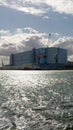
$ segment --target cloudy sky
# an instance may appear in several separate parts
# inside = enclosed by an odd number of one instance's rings
[[[73,0],[0,0],[0,62],[2,58],[4,62],[8,62],[9,55],[12,53],[23,52],[21,51],[32,49],[33,47],[38,48],[36,47],[50,46],[48,47],[55,46],[64,48],[68,50],[68,59],[72,61],[73,61]],[[49,37],[49,33],[51,33],[51,36],[49,40]]]

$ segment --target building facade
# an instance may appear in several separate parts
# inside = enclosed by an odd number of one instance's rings
[[[48,48],[48,47],[46,48],[39,48],[37,49],[33,48],[32,50],[23,52],[21,53],[15,54],[11,54],[10,59],[10,66],[13,66],[25,68],[30,68],[32,69],[37,67],[35,66],[39,66],[40,69],[56,69],[62,67],[64,67],[67,63],[67,50],[60,48],[52,47]]]

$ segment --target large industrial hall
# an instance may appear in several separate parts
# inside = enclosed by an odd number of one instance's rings
[[[65,67],[66,64],[67,66],[67,50],[61,48],[55,47],[47,47],[45,48],[39,48],[37,49],[33,48],[32,50],[21,52],[22,53],[11,54],[10,59],[10,66],[13,67],[17,68],[26,69],[26,68],[29,69],[43,69],[41,70],[47,69],[45,70],[50,69],[61,69]]]

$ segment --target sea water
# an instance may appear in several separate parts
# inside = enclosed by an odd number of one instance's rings
[[[68,126],[72,127],[73,123],[73,71],[62,70],[58,71],[13,71],[4,70],[0,71],[0,130],[62,130],[66,128]]]

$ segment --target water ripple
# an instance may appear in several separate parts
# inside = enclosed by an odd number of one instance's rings
[[[73,119],[73,71],[1,71],[0,76],[0,121],[0,130],[44,130],[60,130],[67,129],[69,126],[71,130],[72,129]]]

